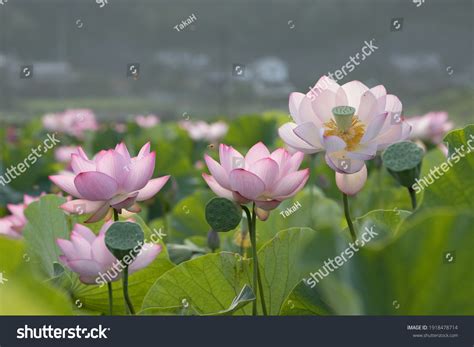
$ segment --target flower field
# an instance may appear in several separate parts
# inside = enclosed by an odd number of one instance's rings
[[[405,115],[401,100],[381,85],[369,88],[357,80],[341,85],[324,76],[309,93],[290,93],[288,112],[274,111],[239,116],[230,120],[223,117],[208,123],[191,116],[175,122],[152,115],[136,115],[123,122],[100,121],[91,109],[71,109],[43,115],[20,126],[8,124],[0,130],[3,145],[0,166],[1,217],[0,222],[0,315],[352,315],[474,315],[474,228],[474,125],[454,125],[447,113],[436,110],[424,115]]]

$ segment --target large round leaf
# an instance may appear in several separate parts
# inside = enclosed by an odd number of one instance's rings
[[[353,284],[364,303],[364,313],[369,314],[444,315],[474,314],[474,267],[474,254],[471,249],[474,242],[474,234],[472,228],[474,217],[471,213],[454,211],[447,209],[437,209],[409,217],[400,227],[399,237],[383,249],[364,248],[351,264]]]
[[[474,256],[470,249],[474,241],[472,230],[474,217],[471,213],[446,209],[437,209],[414,214],[405,220],[398,228],[398,232],[392,237],[384,237],[382,243],[374,247],[372,241],[361,247],[355,255],[340,268],[312,284],[312,288],[301,282],[286,299],[281,314],[293,314],[291,308],[302,314],[317,314],[334,313],[338,314],[419,315],[461,315],[474,313],[474,272],[473,268]],[[310,250],[317,253],[328,250],[325,245],[316,245]],[[346,245],[340,245],[337,251],[331,250],[330,259],[339,255]],[[320,269],[322,264],[314,264],[314,272]],[[337,306],[338,301],[347,302],[342,306]],[[453,296],[453,287],[457,293]],[[354,310],[347,310],[351,305]]]
[[[142,308],[144,312],[151,310],[162,312],[167,308],[172,308],[172,314],[186,314],[186,311],[192,311],[192,314],[203,314],[216,313],[227,309],[240,292],[244,285],[250,283],[251,273],[249,262],[236,254],[221,252],[207,255],[182,263],[159,278],[149,291],[144,300]],[[235,314],[250,314],[250,310],[247,306],[236,311]],[[187,310],[182,311],[183,307]]]
[[[29,205],[24,213],[28,222],[23,232],[27,245],[27,251],[33,263],[37,263],[48,278],[54,277],[54,263],[58,263],[58,258],[61,253],[59,248],[56,244],[56,239],[61,238],[68,239],[72,226],[68,224],[67,218],[65,212],[58,207],[66,201],[65,198],[54,195],[47,195],[40,198],[40,200]]]
[[[365,233],[365,237],[368,238],[371,232],[374,237],[364,245],[367,247],[374,248],[382,248],[394,238],[399,226],[404,219],[411,215],[411,211],[399,210],[395,208],[394,210],[375,210],[368,213],[363,216],[356,219],[353,224],[358,238],[362,241],[361,236]],[[344,230],[345,235],[350,235],[348,228]]]
[[[358,314],[360,311],[360,303],[356,294],[353,289],[332,277],[328,277],[322,285],[312,288],[303,280],[298,283],[290,293],[281,308],[280,315],[333,315],[338,314],[349,315]]]
[[[420,180],[430,184],[425,190],[423,205],[424,209],[437,206],[445,206],[474,209],[474,125],[470,125],[462,129],[455,130],[449,133],[445,138],[449,151],[449,159],[446,159],[444,164],[437,165],[438,168],[437,173],[430,175],[426,174],[421,176]],[[425,183],[421,183],[422,186],[425,187]]]
[[[72,306],[64,292],[53,287],[51,284],[38,279],[35,273],[35,266],[32,266],[33,259],[25,252],[25,246],[23,241],[19,240],[13,240],[0,236],[0,262],[1,266],[0,271],[0,315],[72,315]]]
[[[277,315],[280,311],[282,306],[289,294],[293,289],[302,279],[307,277],[309,272],[317,269],[330,255],[335,253],[339,243],[343,242],[342,238],[337,236],[334,232],[328,230],[324,231],[317,231],[307,228],[292,228],[280,232],[260,249],[258,255],[261,268],[261,273],[267,310],[270,315]],[[260,310],[260,302],[258,306]]]

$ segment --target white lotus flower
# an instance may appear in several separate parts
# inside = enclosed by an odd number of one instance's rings
[[[411,127],[406,123],[401,115],[402,111],[402,104],[396,95],[387,94],[385,86],[379,85],[370,89],[359,81],[351,81],[341,86],[330,78],[323,76],[309,94],[292,93],[289,98],[289,105],[290,113],[294,121],[284,124],[279,130],[280,137],[290,146],[305,153],[313,153],[325,151],[325,157],[327,164],[337,172],[344,173],[354,173],[360,171],[365,165],[365,160],[373,159],[378,151],[382,150],[391,144],[406,139],[410,133]]]

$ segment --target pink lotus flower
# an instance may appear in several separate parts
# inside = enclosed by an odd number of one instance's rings
[[[56,149],[54,154],[55,156],[56,161],[64,163],[68,163],[70,162],[72,158],[71,159],[72,154],[79,154],[79,147],[75,146],[61,146]]]
[[[329,166],[339,173],[354,173],[360,171],[364,165],[364,161],[374,158],[377,151],[384,149],[389,145],[407,138],[411,127],[401,118],[402,104],[396,96],[388,94],[383,86],[379,85],[370,89],[359,81],[352,81],[340,86],[330,78],[323,76],[309,94],[292,93],[289,98],[289,109],[294,122],[285,123],[279,130],[280,137],[290,146],[305,153],[326,152],[325,159]]]
[[[203,177],[213,192],[219,196],[234,200],[240,204],[255,202],[256,206],[267,211],[274,209],[284,200],[294,195],[302,189],[309,177],[309,169],[297,171],[305,155],[300,152],[290,155],[285,149],[280,148],[271,153],[263,143],[259,142],[250,149],[245,157],[232,147],[222,144],[219,148],[220,164],[209,156],[205,154],[205,160],[211,175],[203,173]]]
[[[12,238],[20,238],[23,230],[27,222],[27,220],[24,214],[24,211],[28,205],[35,201],[39,201],[39,197],[33,197],[25,194],[24,197],[23,203],[17,204],[8,204],[7,207],[11,214],[11,215],[5,217],[0,219],[0,235],[5,235]],[[44,195],[44,193],[41,194]]]
[[[115,268],[119,266],[119,260],[113,256],[106,246],[105,241],[105,234],[112,223],[111,221],[104,224],[100,230],[99,235],[95,235],[89,228],[80,224],[75,225],[70,237],[70,241],[63,239],[57,239],[57,243],[63,254],[59,258],[63,264],[73,271],[79,274],[79,278],[83,283],[90,284],[99,284],[95,281],[101,277],[108,277],[112,282],[121,278],[121,273]],[[129,266],[129,274],[138,271],[148,266],[158,255],[161,251],[161,245],[150,243],[145,243],[140,252]]]
[[[155,165],[155,152],[150,152],[150,143],[145,144],[141,149],[137,157],[131,157],[125,144],[121,143],[113,149],[100,151],[91,161],[80,147],[79,154],[72,154],[71,166],[73,173],[51,176],[51,180],[63,190],[77,199],[67,202],[60,207],[73,214],[93,213],[87,222],[95,222],[105,217],[111,207],[120,212],[124,208],[134,213],[138,210],[133,206],[136,201],[143,201],[149,199],[159,192],[170,176],[164,176],[159,178],[151,179]]]
[[[126,124],[122,123],[119,123],[115,124],[114,128],[116,132],[121,133],[125,133],[127,129],[127,128]]]
[[[146,116],[142,115],[136,115],[134,119],[137,125],[142,128],[151,128],[155,126],[160,123],[160,119],[155,115],[151,114]]]
[[[94,114],[90,109],[69,109],[64,112],[56,114],[48,114],[42,117],[43,126],[48,130],[56,131],[69,134],[69,135],[82,139],[86,130],[96,131],[99,127]]]
[[[335,172],[336,184],[340,191],[348,195],[354,195],[358,193],[364,186],[367,180],[367,169],[365,164],[362,169],[356,173],[350,174],[346,174]]]
[[[445,134],[452,129],[453,129],[454,125],[453,123],[449,121],[447,112],[440,111],[438,112],[430,112],[422,116],[419,116],[408,118],[407,121],[412,127],[412,131],[410,135],[410,139],[415,140],[420,139],[418,140],[428,141],[437,144],[441,142]]]
[[[210,124],[203,121],[192,122],[190,121],[183,121],[179,123],[181,127],[186,130],[191,138],[196,141],[204,140],[210,142],[215,142],[224,136],[225,136],[228,130],[228,125],[221,121]]]

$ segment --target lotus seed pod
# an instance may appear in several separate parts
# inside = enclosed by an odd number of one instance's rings
[[[416,183],[416,180],[420,175],[423,156],[423,150],[413,142],[403,141],[391,145],[386,149],[382,155],[382,160],[384,165],[392,176],[403,186],[409,188]]]
[[[205,213],[206,219],[208,223],[214,231],[219,232],[223,232],[232,230],[236,228],[239,224],[242,218],[242,208],[230,200],[220,197],[216,197],[209,201],[206,206]]]
[[[139,253],[144,242],[144,233],[139,224],[128,222],[115,222],[108,229],[105,236],[105,244],[110,251],[118,260],[122,261],[127,255],[133,258]]]
[[[345,131],[351,127],[353,115],[355,114],[355,108],[348,106],[337,106],[332,109],[332,112],[334,116],[336,123],[338,127],[341,131]]]

